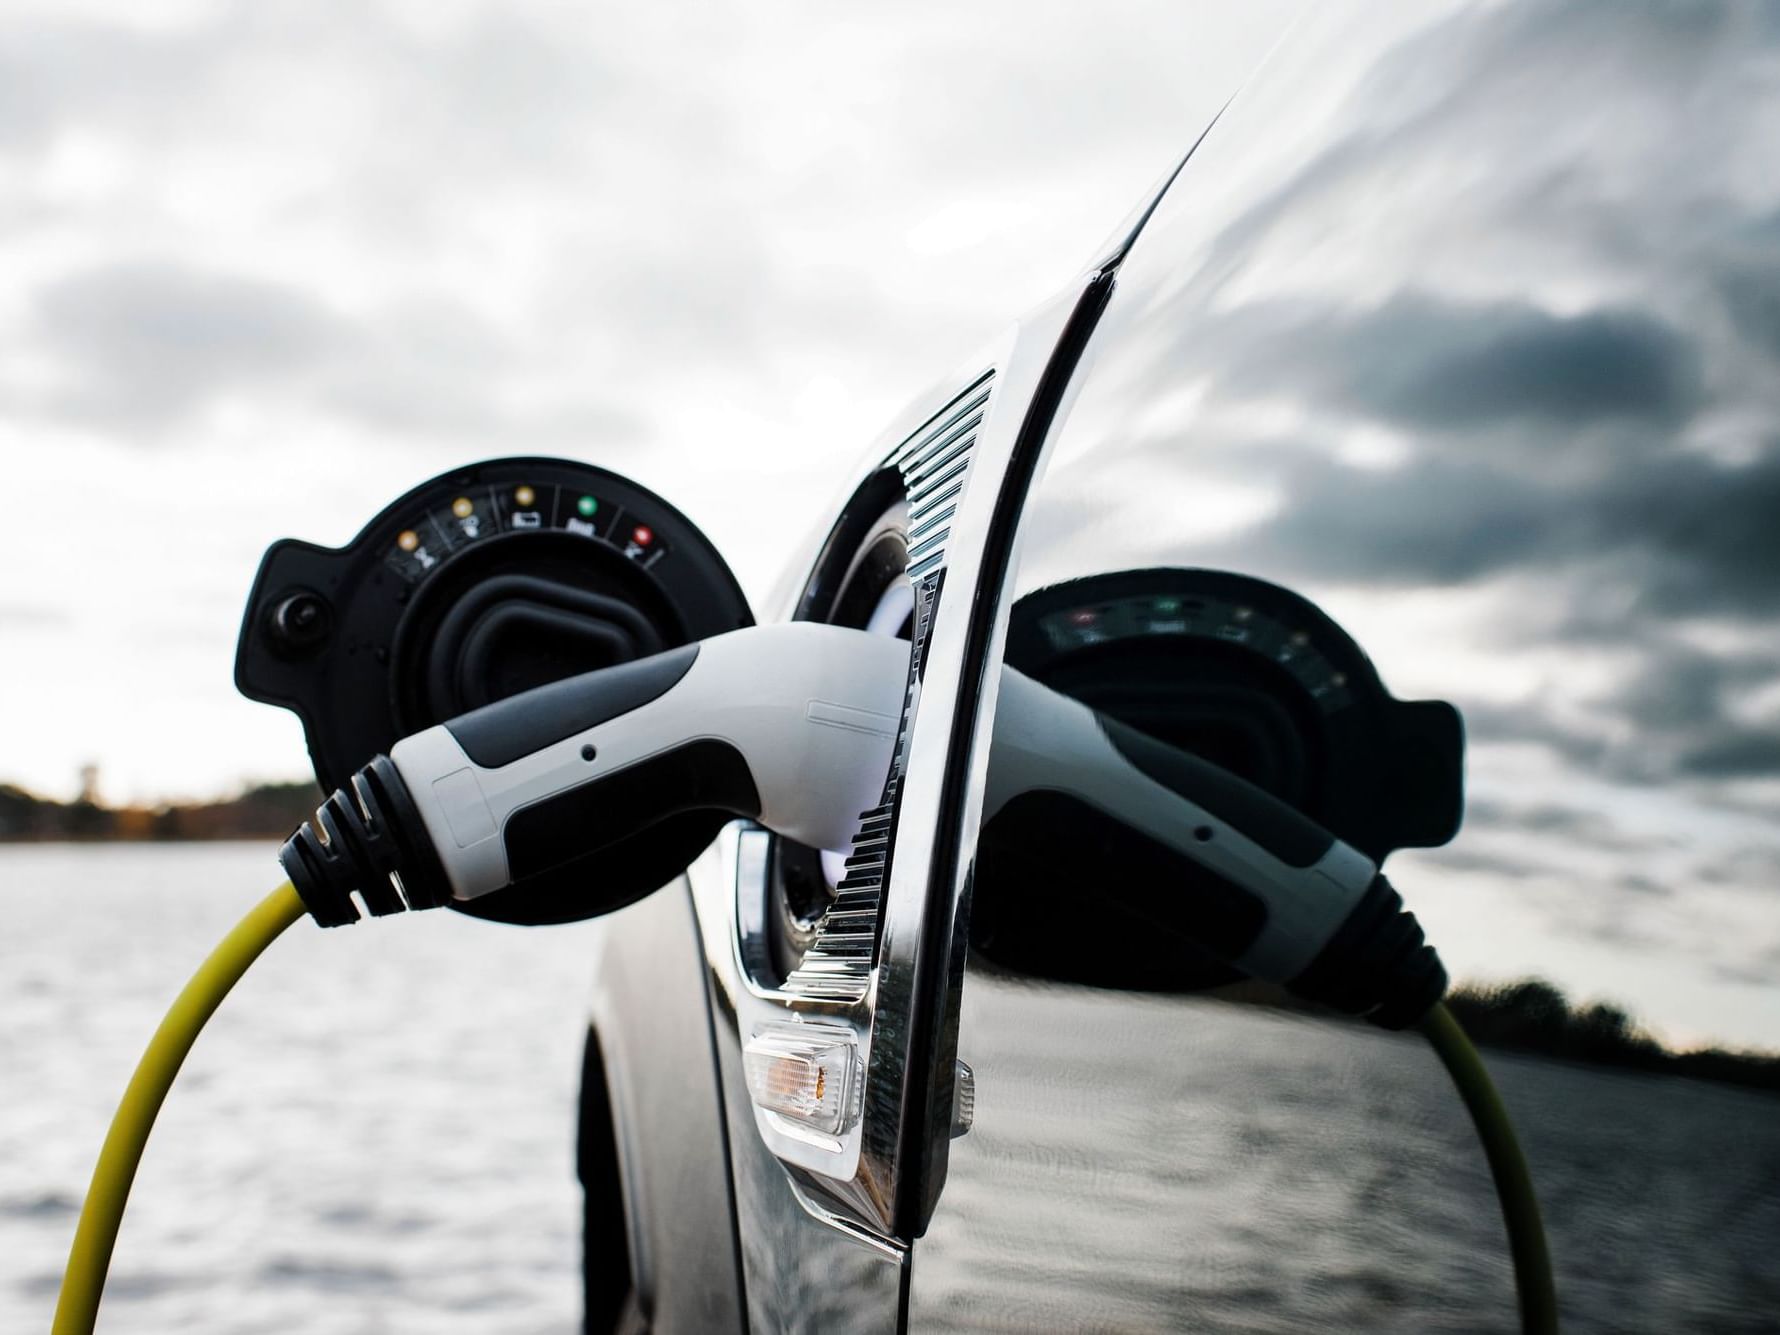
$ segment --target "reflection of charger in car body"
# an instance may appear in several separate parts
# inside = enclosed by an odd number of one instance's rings
[[[1365,654],[1341,628],[1303,598],[1275,585],[1227,572],[1161,569],[1104,574],[1035,591],[1012,608],[1006,663],[1139,732],[1212,763],[1274,794],[1378,863],[1398,847],[1442,845],[1456,833],[1462,812],[1462,732],[1457,712],[1444,703],[1392,700]],[[1125,988],[1177,988],[1241,977],[1167,920],[1196,897],[1163,894],[1137,866],[1125,865],[1129,837],[1031,803],[986,823],[970,918],[972,942],[991,959],[1024,973]],[[1092,887],[1093,912],[1082,912],[1084,892]]]
[[[1628,660],[1654,672],[1710,640],[1619,609],[1687,609],[1725,642],[1772,633],[1771,611],[1736,565],[1771,527],[1771,445],[1721,435],[1769,415],[1772,360],[1753,297],[1774,259],[1766,150],[1725,132],[1723,153],[1700,153],[1672,107],[1731,88],[1748,124],[1779,104],[1763,34],[1700,36],[1655,80],[1639,69],[1670,37],[1663,20],[1627,9],[1455,4],[1308,13],[1173,173],[1063,291],[910,406],[870,449],[764,619],[828,622],[909,642],[882,779],[842,847],[818,847],[701,810],[672,816],[586,864],[471,902],[470,911],[523,923],[581,917],[614,884],[650,895],[599,927],[579,1134],[589,1328],[684,1330],[1437,1326],[1454,1315],[1433,1290],[1355,1269],[1383,1257],[1387,1276],[1443,1267],[1452,1250],[1403,1179],[1466,1180],[1471,1147],[1432,1131],[1417,1142],[1418,1175],[1379,1167],[1349,1201],[1342,1171],[1406,1097],[1395,1050],[1332,1028],[1316,1040],[1314,1077],[1269,1053],[1306,1050],[1283,1021],[1210,1006],[1196,991],[1231,976],[1156,912],[1137,844],[1057,806],[1012,817],[993,798],[992,753],[1007,665],[1158,743],[1240,774],[1427,891],[1417,912],[1504,953],[1550,926],[1462,861],[1424,853],[1452,838],[1464,803],[1461,752],[1494,812],[1616,803],[1610,739],[1636,730],[1635,699],[1600,694]],[[582,464],[520,458],[448,474],[402,499],[339,553],[291,543],[268,554],[243,631],[241,688],[303,714],[318,772],[329,788],[398,738],[540,683],[735,631],[753,620],[715,550],[663,500]],[[756,1078],[845,1052],[844,1107],[820,1086],[821,1121],[803,1121]],[[1638,773],[1682,808],[1729,821],[1678,744],[1672,764]],[[1461,1316],[1508,1305],[1501,1266],[1454,1299]],[[1253,1106],[1286,1091],[1259,1130],[1210,1098],[1227,1077]],[[1681,1302],[1641,1272],[1620,1277],[1639,1303]],[[1611,99],[1648,133],[1623,134],[1601,108]],[[1528,846],[1557,838],[1531,820],[1509,832]],[[1592,675],[1550,668],[1598,650]],[[1703,376],[1692,344],[1727,349]]]

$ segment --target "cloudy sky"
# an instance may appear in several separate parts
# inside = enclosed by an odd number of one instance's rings
[[[554,453],[613,467],[666,494],[715,538],[758,603],[876,433],[903,402],[1064,281],[1193,138],[1276,34],[1279,5],[915,4],[839,17],[817,5],[681,6],[491,3],[103,3],[9,0],[0,19],[0,447],[7,520],[0,528],[0,778],[66,797],[82,762],[98,762],[111,801],[193,796],[306,770],[300,730],[284,713],[237,698],[230,677],[239,612],[261,550],[283,535],[339,545],[399,491],[455,463],[508,453]]]

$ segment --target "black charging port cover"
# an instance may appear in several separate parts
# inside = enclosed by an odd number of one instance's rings
[[[329,792],[403,736],[552,681],[634,661],[753,623],[741,586],[711,543],[681,512],[652,492],[609,470],[558,458],[507,458],[473,464],[433,477],[386,506],[345,547],[334,549],[289,539],[272,544],[261,561],[244,615],[235,666],[236,685],[246,697],[291,709],[302,720],[317,780]],[[601,851],[596,862],[559,868],[457,908],[477,916],[533,925],[576,920],[647,893],[678,875],[714,836],[725,818],[696,811],[668,818]]]

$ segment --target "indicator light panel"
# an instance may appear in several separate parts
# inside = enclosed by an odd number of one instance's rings
[[[639,565],[652,569],[668,554],[669,544],[655,523],[580,487],[531,482],[498,484],[458,493],[429,513],[412,515],[397,535],[388,554],[388,565],[411,584],[424,580],[447,557],[473,543],[502,533],[563,532],[604,543]]]
[[[1150,594],[1094,603],[1049,613],[1039,618],[1039,629],[1054,650],[1068,651],[1111,642],[1137,639],[1178,638],[1224,641],[1266,656],[1299,682],[1326,715],[1337,712],[1354,700],[1345,674],[1338,672],[1302,626],[1288,624],[1249,604],[1208,597],[1184,597]]]
[[[744,1066],[751,1096],[758,1110],[782,1118],[796,1127],[835,1137],[849,1129],[858,1118],[860,1061],[856,1037],[850,1030],[825,1025],[801,1024],[768,1027],[756,1033],[743,1050]]]

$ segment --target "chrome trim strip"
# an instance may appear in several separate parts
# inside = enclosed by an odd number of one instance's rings
[[[980,550],[1026,411],[1081,290],[1074,286],[1005,334],[963,375],[907,413],[859,477],[895,466],[918,499],[910,502],[910,529],[922,524],[924,554],[909,570],[917,623],[903,723],[883,805],[863,815],[847,877],[811,952],[780,988],[771,986],[767,891],[769,835],[744,823],[733,824],[688,872],[701,925],[713,996],[714,1029],[722,1064],[737,1071],[741,1048],[756,1026],[805,1019],[847,1025],[858,1034],[864,1074],[862,1115],[835,1148],[788,1136],[752,1104],[745,1088],[726,1082],[743,1121],[752,1121],[760,1141],[734,1150],[739,1162],[766,1149],[787,1176],[804,1215],[875,1249],[886,1260],[907,1255],[896,1236],[896,1203],[906,1174],[925,1182],[931,1163],[902,1163],[906,1118],[927,1122],[929,1109],[910,1107],[911,1054],[945,1063],[945,1090],[924,1069],[911,1084],[941,1103],[950,1128],[952,1052],[910,1031],[929,906],[949,920],[936,939],[953,948],[958,887],[930,885],[938,839],[957,836],[937,831],[976,586],[982,574]],[[787,1268],[800,1262],[775,1254],[751,1258],[749,1284],[795,1283]],[[737,1170],[737,1193],[782,1197],[755,1166]],[[974,826],[960,849],[964,866],[974,845]]]

